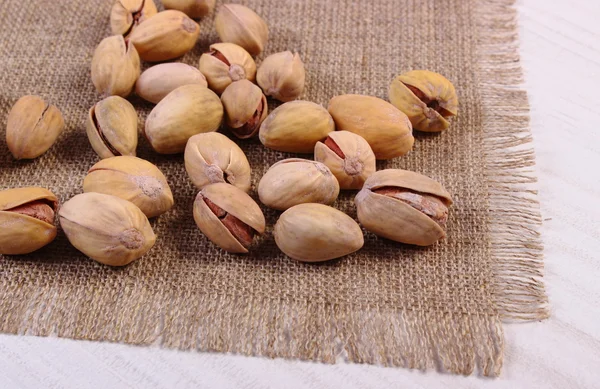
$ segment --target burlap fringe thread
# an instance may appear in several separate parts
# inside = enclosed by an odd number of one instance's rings
[[[537,230],[541,221],[532,185],[535,180],[532,170],[534,160],[529,129],[527,95],[517,87],[522,81],[517,44],[516,14],[512,0],[487,0],[478,2],[474,17],[478,24],[479,38],[478,46],[480,91],[484,109],[485,149],[489,180],[493,263],[496,315],[475,315],[463,313],[386,310],[378,306],[366,306],[358,312],[356,306],[283,301],[275,310],[273,300],[257,300],[251,297],[204,296],[200,298],[183,293],[174,299],[149,290],[145,305],[138,304],[133,310],[121,310],[116,296],[114,306],[106,306],[107,297],[93,293],[88,295],[79,312],[68,312],[60,307],[68,307],[69,294],[32,287],[23,293],[34,296],[27,305],[16,301],[9,302],[4,319],[10,326],[5,331],[18,333],[24,322],[37,333],[79,339],[102,338],[106,340],[138,344],[158,344],[168,347],[279,357],[298,358],[333,363],[339,360],[421,369],[432,368],[453,373],[472,374],[477,365],[484,376],[499,375],[502,366],[504,345],[501,319],[537,320],[548,316],[544,286],[539,278],[542,274],[542,248]],[[111,310],[121,316],[108,322],[100,312]],[[56,296],[50,303],[43,303],[41,298],[48,291]],[[122,325],[131,321],[131,317],[136,317],[137,329]],[[298,342],[309,337],[311,342]]]

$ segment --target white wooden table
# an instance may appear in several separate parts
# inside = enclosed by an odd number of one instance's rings
[[[507,388],[600,388],[600,0],[520,0],[521,50],[532,108],[532,126],[537,154],[541,205],[545,223],[543,230],[546,259],[546,280],[553,316],[545,322],[509,325],[505,326],[506,342],[505,366],[501,378],[460,377],[370,366],[338,364],[333,366],[311,363],[167,350],[94,342],[77,342],[71,340],[0,335],[0,388],[230,388],[390,388],[394,387]]]

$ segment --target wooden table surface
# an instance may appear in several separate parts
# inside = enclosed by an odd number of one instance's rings
[[[517,5],[520,12],[521,51],[532,108],[532,126],[537,154],[541,206],[545,223],[542,229],[546,256],[546,280],[553,316],[545,322],[505,325],[506,346],[505,363],[502,376],[496,379],[442,375],[437,373],[345,364],[330,365],[225,355],[165,350],[95,342],[79,342],[63,339],[0,335],[0,388],[293,388],[390,388],[394,387],[425,388],[445,387],[456,388],[600,388],[600,92],[600,0],[520,0]]]

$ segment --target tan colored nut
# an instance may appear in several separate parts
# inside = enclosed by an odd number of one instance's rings
[[[95,152],[102,158],[109,158],[122,155],[135,156],[138,141],[137,122],[137,114],[133,106],[126,100],[118,96],[111,96],[99,102],[89,110],[86,126],[86,132],[91,145]]]
[[[290,208],[281,215],[274,228],[273,232],[277,246],[287,255],[296,260],[306,262],[321,262],[345,256],[362,248],[364,241],[362,230],[354,220],[343,212],[328,206],[320,204],[301,204]]]
[[[127,97],[131,92],[140,74],[140,59],[137,51],[135,47],[124,39],[120,34],[103,39],[95,50],[92,61],[91,72],[92,81],[97,91],[101,94],[105,96],[117,95],[123,97]]]
[[[257,72],[257,81],[259,85],[263,90],[265,94],[283,102],[291,101],[296,99],[301,95],[304,90],[305,80],[305,70],[304,65],[297,53],[292,54],[289,50],[284,52],[276,53],[269,56],[263,60]]]
[[[390,159],[407,154],[412,149],[414,142],[411,124],[405,114],[389,103],[376,97],[361,95],[341,95],[331,98],[328,109],[335,122],[336,129],[350,131],[363,137],[370,145],[377,159]]]
[[[244,79],[233,83],[226,88],[221,97],[225,113],[225,122],[234,135],[241,139],[251,138],[258,133],[262,121],[266,118],[268,111],[268,107],[266,98],[259,87],[249,81]]]
[[[268,27],[264,20],[252,10],[245,6],[238,4],[223,4],[220,8],[215,19],[215,28],[222,42],[229,42],[237,44],[247,50],[251,55],[256,56],[262,52],[268,39]]]
[[[194,185],[200,189],[213,183],[228,183],[237,187],[244,192],[249,192],[251,185],[251,168],[246,156],[238,145],[222,134],[215,132],[209,132],[195,135],[189,139],[186,146],[184,157],[186,170]]]
[[[162,0],[163,5],[167,9],[174,9],[183,12],[193,19],[198,19],[208,15],[211,11],[212,12],[215,6],[215,0]]]
[[[112,266],[124,266],[141,257],[149,251],[155,243],[156,237],[146,216],[137,206],[130,202],[115,196],[91,192],[77,195],[64,203],[59,212],[60,223],[62,228],[71,244],[84,254],[101,263]]]
[[[193,84],[179,87],[165,97],[150,113],[145,123],[145,135],[155,151],[162,154],[173,154],[183,152],[189,138],[199,133],[216,131],[220,126],[223,116],[223,109],[220,99],[214,92],[200,85]]]
[[[111,9],[110,22],[112,34],[126,37],[132,32],[135,27],[158,12],[153,0],[117,0]]]
[[[259,207],[251,197],[243,191],[231,185],[224,183],[216,183],[204,187],[198,194],[194,203],[193,212],[194,220],[202,232],[214,243],[226,251],[233,253],[247,253],[255,234],[262,234],[265,229],[265,218]]]
[[[317,142],[324,140],[330,132],[336,130],[333,119],[326,109],[319,105],[308,101],[301,101],[299,100],[285,103],[273,110],[263,122],[259,131],[259,138],[263,145],[269,148],[279,151],[298,153],[312,153]]]
[[[41,97],[28,95],[20,98],[15,104],[10,111],[7,119],[6,136],[7,145],[14,158],[18,160],[23,159],[31,159],[36,158],[46,152],[55,142],[64,129],[65,123],[62,114],[56,106],[48,104]]]
[[[55,195],[47,189],[36,187],[25,187],[0,191],[0,254],[7,255],[13,255],[28,254],[41,248],[54,240],[58,231],[54,222],[58,201]]]
[[[366,140],[359,135],[346,131],[335,131],[330,133],[324,142],[318,142],[315,147],[315,160],[323,163],[330,169],[339,182],[341,189],[361,189],[366,179],[376,171],[376,161],[374,153]]]
[[[378,235],[395,241],[422,246],[428,246],[445,237],[445,228],[448,216],[448,208],[452,203],[451,197],[441,184],[426,176],[414,172],[397,169],[387,169],[375,173],[368,178],[363,188],[357,195],[355,199],[360,223],[368,230]]]
[[[159,103],[166,95],[181,86],[192,84],[198,84],[207,87],[207,81],[203,74],[195,67],[181,63],[165,63],[151,67],[142,73],[136,83],[136,94],[142,98],[155,104]]]
[[[256,65],[253,59],[245,49],[233,43],[218,43],[210,46],[210,51],[201,55],[199,62],[199,68],[206,78],[210,89],[220,95],[232,82],[247,79],[254,82],[256,75]]]
[[[450,124],[447,119],[457,115],[458,100],[454,86],[448,79],[437,73],[424,70],[414,70],[398,76],[392,81],[389,91],[390,102],[407,115],[415,129],[426,132],[438,132],[447,129]]]
[[[131,156],[120,156],[102,160],[94,165],[89,171],[83,182],[83,192],[96,192],[115,196],[129,201],[136,205],[149,218],[156,217],[170,210],[174,204],[173,195],[164,175],[156,166],[145,160]]]
[[[325,165],[319,162],[296,158],[290,158],[278,162],[271,166],[259,182],[258,191],[260,201],[267,206],[279,210],[285,210],[297,204],[308,203],[332,204],[338,197],[340,189],[337,179]]]
[[[175,10],[169,10],[160,12],[135,28],[129,37],[130,42],[134,45],[139,53],[140,58],[149,62],[157,62],[170,60],[182,56],[193,48],[197,40],[200,33],[200,27],[197,23],[182,12]]]

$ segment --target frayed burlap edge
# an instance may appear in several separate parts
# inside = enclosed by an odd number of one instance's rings
[[[517,14],[513,0],[488,0],[481,2],[476,12],[479,33],[478,40],[478,69],[483,111],[484,145],[489,194],[491,246],[494,268],[493,286],[495,303],[502,320],[540,320],[548,317],[549,313],[546,293],[542,279],[543,265],[543,249],[539,231],[541,220],[536,188],[535,157],[529,123],[529,109],[527,93],[519,88],[523,81],[523,74],[519,59]]]

